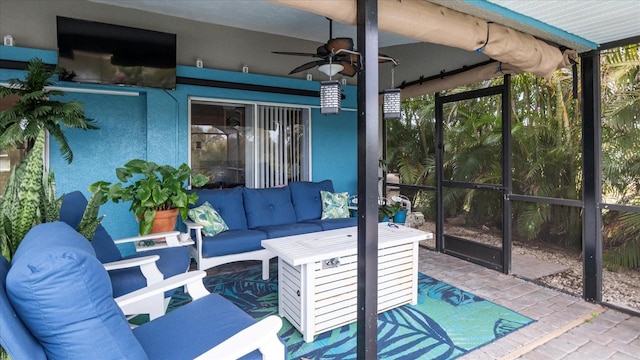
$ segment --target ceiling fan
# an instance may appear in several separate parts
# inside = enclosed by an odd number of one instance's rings
[[[361,68],[360,54],[354,50],[354,43],[352,38],[345,38],[343,37],[333,38],[332,33],[332,19],[327,18],[329,21],[329,35],[330,39],[325,44],[318,47],[315,53],[289,52],[274,51],[275,54],[314,57],[319,58],[319,60],[312,61],[299,66],[292,70],[289,74],[294,74],[318,66],[320,71],[330,76],[339,73],[346,76],[353,77]],[[397,61],[388,56],[379,54],[379,62],[385,62],[392,61],[397,65]]]

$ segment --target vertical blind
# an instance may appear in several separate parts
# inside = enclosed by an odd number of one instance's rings
[[[303,180],[302,170],[304,166],[301,164],[304,144],[304,128],[302,110],[297,108],[260,105],[258,109],[256,132],[256,188],[264,188],[285,185],[292,181]]]

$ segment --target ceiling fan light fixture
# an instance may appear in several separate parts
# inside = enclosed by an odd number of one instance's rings
[[[323,73],[330,77],[334,76],[338,73],[344,70],[344,66],[340,64],[334,63],[326,63],[328,64],[323,64],[319,66],[318,65],[318,70]]]

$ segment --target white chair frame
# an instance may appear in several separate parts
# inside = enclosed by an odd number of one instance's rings
[[[164,280],[164,276],[157,267],[156,263],[159,259],[159,255],[149,255],[149,256],[126,259],[103,264],[106,271],[122,269],[134,267],[139,267],[147,282],[147,287],[160,282]],[[137,302],[135,306],[128,307],[126,312],[122,309],[126,316],[131,316],[141,314],[149,314],[150,320],[157,318],[164,315],[169,304],[171,298],[164,298],[164,292],[153,296],[149,296],[145,302]],[[180,232],[176,231],[157,233],[146,235],[113,240],[117,244],[125,244],[125,243],[164,238],[168,246],[180,246],[179,239]]]

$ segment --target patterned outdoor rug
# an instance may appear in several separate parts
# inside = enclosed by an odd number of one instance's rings
[[[503,307],[435,279],[419,273],[419,296],[417,305],[407,305],[379,314],[378,319],[378,359],[453,359],[489,343],[531,323],[533,320]],[[278,312],[277,285],[277,267],[272,265],[270,280],[262,281],[260,268],[253,270],[205,278],[205,285],[210,291],[220,293],[255,318],[259,319]],[[287,343],[288,359],[356,359],[356,324],[352,323],[316,336],[314,342],[305,344],[301,334],[284,318],[280,335]],[[173,296],[171,308],[189,301],[189,297],[180,293]]]

